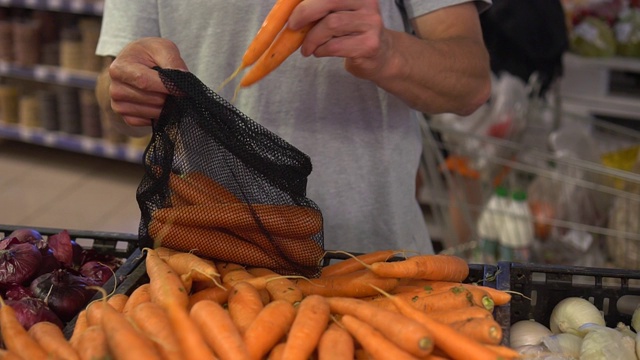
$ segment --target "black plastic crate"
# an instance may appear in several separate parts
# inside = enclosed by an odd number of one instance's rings
[[[603,312],[607,326],[614,327],[619,321],[629,325],[633,311],[640,303],[640,271],[605,268],[575,267],[539,264],[527,264],[504,262],[498,262],[497,289],[513,291],[510,303],[496,308],[495,317],[502,326],[504,339],[502,344],[509,345],[509,329],[511,325],[521,320],[532,319],[548,327],[552,310],[561,300],[570,297],[580,297],[588,300]]]

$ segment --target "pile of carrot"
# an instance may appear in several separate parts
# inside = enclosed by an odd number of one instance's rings
[[[66,340],[58,327],[46,322],[39,323],[26,332],[19,323],[12,309],[3,303],[0,309],[0,328],[6,348],[0,352],[0,359],[234,359],[333,359],[516,359],[519,353],[501,344],[501,328],[492,315],[493,308],[511,301],[508,293],[484,286],[461,282],[468,276],[469,268],[463,259],[444,255],[417,255],[389,261],[396,252],[383,250],[357,256],[325,266],[322,275],[314,279],[282,275],[268,269],[202,258],[198,255],[161,248],[145,249],[145,264],[149,281],[126,294],[116,293],[93,302],[78,315],[73,334]]]
[[[248,203],[200,171],[193,171],[179,175],[171,172],[169,179],[170,203],[167,207],[157,209],[151,214],[152,218],[147,229],[156,246],[160,246],[186,252],[193,250],[199,256],[256,267],[265,267],[282,273],[303,275],[309,277],[315,277],[319,274],[324,251],[321,245],[315,240],[322,231],[323,222],[321,212],[317,209],[301,205]]]

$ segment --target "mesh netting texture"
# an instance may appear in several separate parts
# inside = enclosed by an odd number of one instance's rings
[[[319,276],[324,252],[322,214],[317,205],[306,197],[307,178],[312,169],[310,158],[305,154],[244,114],[206,86],[191,73],[177,70],[156,68],[164,84],[170,92],[159,119],[154,123],[152,138],[144,154],[145,172],[136,194],[141,213],[139,233],[142,247],[156,247],[161,246],[180,251],[191,251],[200,256],[219,261],[236,263],[247,266],[266,267],[284,275]]]

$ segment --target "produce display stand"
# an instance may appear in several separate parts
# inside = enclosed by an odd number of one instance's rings
[[[503,345],[509,345],[509,329],[511,325],[521,320],[532,319],[548,327],[551,311],[563,299],[570,297],[579,297],[590,301],[603,312],[607,327],[615,327],[619,321],[629,325],[634,310],[640,303],[640,271],[619,269],[564,266],[541,264],[526,264],[511,262],[499,262],[496,283],[497,289],[513,292],[510,303],[496,308],[494,316],[503,327]]]

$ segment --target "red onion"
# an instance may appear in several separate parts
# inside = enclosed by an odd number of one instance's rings
[[[91,279],[97,283],[95,284],[101,285],[105,284],[114,274],[112,268],[98,261],[90,261],[82,265],[80,269],[80,273],[84,276]]]
[[[5,292],[5,296],[4,294],[5,299],[12,300],[20,300],[20,299],[33,297],[33,294],[30,289],[21,285],[11,285]]]
[[[23,228],[15,230],[7,236],[9,238],[14,237],[18,238],[19,242],[23,243],[27,242],[35,245],[39,241],[43,239],[41,234],[37,231],[33,229],[27,228]]]
[[[40,276],[31,282],[30,289],[33,293],[35,297],[45,301],[48,306],[64,321],[70,321],[90,300],[96,291],[86,287],[97,285],[95,281],[89,278],[74,273],[68,269],[59,269]]]
[[[56,234],[49,236],[47,240],[48,246],[53,252],[54,257],[63,264],[68,267],[71,267],[73,263],[73,248],[70,236],[67,230],[63,230]]]
[[[44,301],[34,298],[24,298],[19,300],[8,300],[4,302],[11,307],[15,312],[19,322],[28,330],[33,325],[38,322],[44,321],[48,321],[58,325],[62,330],[63,324],[60,318],[48,307]]]
[[[6,248],[0,251],[0,284],[4,285],[17,284],[21,284],[35,274],[39,267],[42,259],[42,255],[35,245],[28,243],[21,243],[11,242]]]

